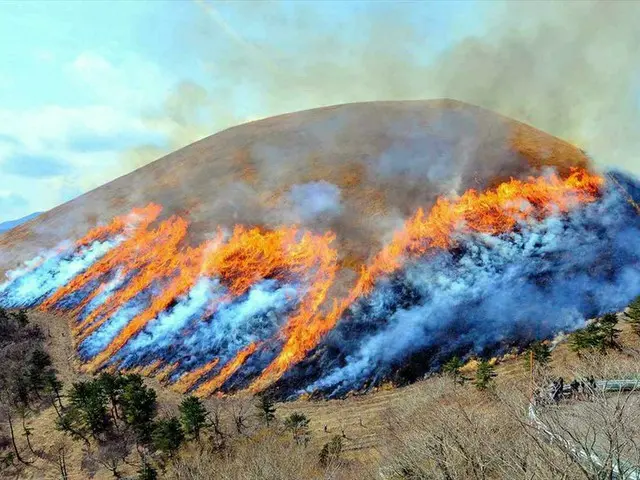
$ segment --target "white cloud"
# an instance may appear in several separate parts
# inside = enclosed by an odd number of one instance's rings
[[[165,97],[169,87],[168,81],[155,66],[131,56],[112,63],[103,56],[90,52],[83,52],[67,65],[65,71],[72,88],[83,88],[83,98],[91,98],[89,103],[74,106],[50,104],[28,109],[0,109],[0,206],[9,204],[9,199],[25,198],[26,202],[11,202],[11,208],[0,208],[0,222],[37,211],[49,209],[84,191],[94,188],[112,179],[120,158],[126,149],[140,143],[158,142],[162,140],[161,130],[144,120],[141,111]],[[17,168],[20,157],[33,163],[35,158],[57,159],[64,164],[64,174],[47,178],[30,178],[18,174],[26,169]],[[2,163],[13,162],[12,168],[2,168]]]
[[[0,109],[0,127],[2,134],[14,138],[27,148],[34,149],[48,148],[64,145],[69,137],[80,131],[92,132],[98,135],[112,135],[122,133],[145,133],[148,129],[134,112],[126,112],[107,105],[92,105],[80,107],[64,107],[51,105],[27,110],[16,110]]]
[[[81,52],[66,68],[70,81],[82,88],[89,88],[99,101],[112,105],[117,105],[130,110],[140,110],[151,104],[156,104],[158,100],[166,97],[171,87],[171,80],[157,66],[134,55],[129,55],[119,58],[114,62],[95,52]]]

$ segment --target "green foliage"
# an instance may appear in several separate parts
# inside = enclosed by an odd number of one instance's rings
[[[142,377],[136,374],[122,376],[122,380],[121,393],[118,398],[119,405],[122,412],[125,423],[131,427],[136,434],[138,441],[145,443],[149,441],[153,427],[153,420],[156,414],[157,410],[156,392],[151,388],[145,386]]]
[[[342,452],[343,448],[343,442],[340,436],[337,435],[332,437],[331,442],[325,443],[319,455],[319,461],[322,467],[326,467],[338,461]]]
[[[445,374],[451,376],[456,382],[460,377],[460,370],[464,365],[462,361],[459,357],[455,356],[448,361],[444,364],[442,370]]]
[[[52,394],[59,402],[60,400],[60,393],[63,387],[63,383],[58,379],[55,373],[52,369],[48,369],[43,375],[44,387],[45,394],[46,393]]]
[[[138,470],[136,480],[158,480],[158,475],[157,470],[152,467],[148,462],[144,462],[141,468]]]
[[[87,381],[74,383],[68,395],[70,407],[65,413],[68,417],[67,423],[72,422],[76,430],[85,430],[95,437],[97,435],[106,431],[110,424],[107,411],[107,398],[98,380]]]
[[[120,400],[126,380],[125,377],[120,374],[112,374],[107,372],[103,372],[98,376],[98,381],[100,384],[111,405],[111,411],[114,421],[119,420],[118,409],[118,404]]]
[[[629,305],[628,310],[625,314],[627,320],[630,324],[634,333],[640,337],[640,295]]]
[[[136,436],[139,442],[149,442],[156,412],[156,394],[154,390],[146,387],[139,375],[115,375],[104,373],[89,381],[75,383],[68,394],[69,404],[64,410],[58,421],[58,428],[69,433],[74,437],[86,438],[87,434],[97,438],[101,434],[119,430],[118,423],[118,409],[122,412],[123,416],[122,420]],[[112,408],[109,416],[109,404]],[[50,388],[57,388],[55,384]]]
[[[585,350],[601,350],[600,332],[597,324],[592,323],[583,328],[573,333],[570,338],[570,348],[574,351],[579,353]]]
[[[10,451],[5,454],[1,456],[0,457],[0,466],[4,468],[8,468],[8,467],[12,466],[15,460],[15,453],[12,451]]]
[[[483,359],[478,365],[476,372],[474,384],[478,390],[485,390],[490,387],[494,376],[495,378],[494,366],[487,361]]]
[[[295,412],[285,419],[285,428],[291,432],[296,443],[306,445],[308,442],[310,437],[309,424],[310,421],[303,413]]]
[[[11,314],[20,327],[24,328],[25,327],[29,324],[28,316],[26,310],[21,310]]]
[[[13,408],[21,408],[38,409],[50,400],[51,387],[52,383],[58,384],[50,357],[43,348],[44,337],[39,326],[30,324],[25,311],[9,312],[0,308],[0,366],[0,400],[5,407]]]
[[[616,328],[618,323],[617,315],[609,313],[600,318],[598,321],[590,323],[584,328],[573,333],[570,339],[570,348],[574,351],[578,353],[589,350],[604,353],[609,349],[614,348],[619,348],[618,338],[621,331]]]
[[[185,434],[197,440],[200,440],[200,431],[206,426],[208,413],[201,400],[194,396],[189,396],[183,400],[179,408],[180,414],[180,420]]]
[[[621,332],[620,330],[616,328],[618,323],[618,318],[616,314],[612,313],[607,313],[601,318],[599,323],[605,349],[614,348],[618,348],[619,344],[618,339]]]
[[[269,397],[265,395],[261,395],[258,400],[256,407],[258,410],[258,415],[260,419],[264,421],[267,426],[275,419],[275,415],[276,409],[273,400]]]
[[[80,409],[74,408],[68,408],[56,419],[56,428],[71,435],[72,438],[77,439],[83,439],[86,443],[88,441],[85,435],[85,430]]]
[[[36,392],[44,389],[47,383],[47,374],[52,364],[50,357],[42,348],[37,348],[31,352],[28,362],[29,365],[28,370],[28,375],[31,386]]]
[[[170,456],[172,456],[180,447],[184,439],[184,433],[181,427],[180,422],[177,417],[170,417],[170,418],[160,420],[156,422],[152,433],[152,438],[153,446],[158,450]]]
[[[531,367],[531,353],[533,356],[534,366],[542,367],[546,367],[550,361],[551,357],[551,351],[548,345],[545,342],[537,341],[532,343],[526,351],[524,358],[524,366],[525,370],[530,371]]]

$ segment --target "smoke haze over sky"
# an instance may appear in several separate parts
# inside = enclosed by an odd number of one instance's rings
[[[193,141],[233,125],[276,114],[339,103],[374,100],[424,99],[445,96],[474,103],[526,122],[582,146],[598,163],[640,173],[638,91],[640,2],[286,2],[264,3],[234,2],[13,2],[0,5],[0,54],[4,60],[0,76],[0,222],[50,208]]]

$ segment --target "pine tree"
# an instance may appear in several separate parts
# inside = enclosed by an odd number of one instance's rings
[[[464,366],[462,361],[459,357],[455,356],[443,365],[443,372],[447,375],[451,376],[456,383],[460,377],[460,369]]]
[[[618,323],[618,318],[616,314],[612,313],[607,313],[600,319],[599,323],[602,339],[602,345],[601,349],[605,350],[609,348],[619,348],[618,338],[621,331],[616,328]]]
[[[156,392],[152,389],[145,386],[140,375],[127,375],[123,377],[122,393],[119,398],[119,404],[121,408],[124,421],[133,429],[137,436],[139,442],[145,443],[149,441],[153,426],[153,419],[157,411]]]
[[[474,384],[478,390],[485,390],[489,388],[493,379],[495,375],[494,371],[494,367],[487,360],[482,360],[478,365],[476,372]]]
[[[98,381],[87,381],[74,383],[68,396],[70,403],[70,409],[67,413],[68,417],[78,420],[81,428],[88,430],[94,437],[101,433],[105,432],[109,426],[107,410],[107,398]]]
[[[531,367],[531,357],[533,353],[534,365],[540,367],[546,367],[550,361],[551,355],[551,351],[547,343],[538,341],[532,343],[526,351],[524,357],[524,364],[525,370],[530,371]]]
[[[640,336],[640,295],[629,305],[628,310],[625,314],[627,320],[630,324],[634,333],[638,336]]]
[[[275,415],[276,409],[274,403],[272,399],[266,395],[261,395],[256,406],[258,410],[258,416],[264,421],[267,426],[275,419]]]
[[[570,348],[578,354],[585,350],[603,350],[602,333],[598,324],[594,323],[591,323],[584,328],[573,333],[570,339]]]
[[[293,439],[299,444],[304,443],[305,445],[308,443],[310,434],[309,429],[309,424],[310,420],[303,414],[298,412],[293,412],[285,421],[285,429],[292,431]]]
[[[150,464],[145,461],[140,469],[138,470],[136,480],[158,480],[158,473]]]
[[[613,348],[619,348],[618,338],[621,331],[616,328],[618,323],[617,314],[607,313],[597,321],[589,324],[584,328],[573,333],[570,340],[570,348],[579,354],[585,350],[593,350],[605,354],[608,349]]]
[[[205,427],[207,419],[208,413],[201,400],[193,396],[189,396],[183,400],[179,408],[181,424],[185,434],[199,441],[200,437],[200,431]]]
[[[155,448],[171,457],[180,447],[184,439],[184,433],[181,427],[180,422],[177,417],[170,417],[170,418],[160,420],[156,422],[152,433],[152,440]]]
[[[126,382],[124,377],[120,374],[115,375],[107,372],[103,372],[99,375],[98,380],[109,401],[110,405],[111,414],[114,420],[114,421],[119,420],[118,407],[118,403],[123,392],[123,388]]]
[[[37,394],[46,387],[47,374],[52,364],[50,356],[42,348],[36,348],[31,354],[31,356],[28,362],[29,367],[28,370],[29,381],[31,389]]]

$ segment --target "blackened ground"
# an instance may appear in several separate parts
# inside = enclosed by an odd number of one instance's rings
[[[410,318],[411,322],[424,326],[413,330],[414,339],[393,356],[388,354],[401,339],[389,334],[379,352],[363,357],[377,363],[371,369],[364,366],[362,375],[340,382],[306,390],[318,396],[341,396],[353,390],[366,390],[390,379],[397,384],[411,383],[436,370],[453,355],[465,358],[471,356],[490,357],[524,347],[533,340],[550,337],[563,330],[577,328],[587,319],[622,308],[640,292],[640,217],[629,199],[640,200],[640,183],[625,175],[613,173],[614,178],[629,194],[623,196],[613,184],[600,203],[587,205],[563,217],[560,224],[529,231],[525,229],[500,237],[497,247],[482,246],[482,239],[467,238],[453,251],[420,260],[379,283],[372,294],[355,303],[347,312],[336,327],[308,357],[290,370],[269,392],[281,398],[290,398],[334,372],[349,366],[371,338],[383,335],[393,317],[398,314],[418,316],[427,312],[439,314],[435,319]],[[474,272],[476,266],[481,273],[495,276],[478,296],[463,294],[454,298],[449,308],[429,309],[428,305],[439,302],[438,295],[456,295],[456,290],[431,288],[437,277],[444,276],[447,282],[466,281],[467,276],[472,278],[469,289],[475,289],[483,277]]]

